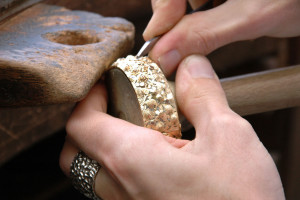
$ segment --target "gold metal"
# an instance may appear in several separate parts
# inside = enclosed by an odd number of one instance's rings
[[[128,78],[130,87],[134,90],[136,97],[131,97],[131,101],[135,98],[137,99],[144,127],[150,128],[159,131],[165,135],[177,138],[181,138],[181,126],[179,121],[175,99],[173,94],[163,73],[156,63],[154,63],[149,57],[138,57],[129,55],[125,58],[121,58],[111,65],[111,70],[121,70],[126,76]],[[126,118],[128,112],[132,112],[134,114],[139,115],[139,111],[135,110],[131,110],[123,111],[127,108],[123,108],[119,112]],[[122,101],[126,101],[126,92],[124,89],[118,96],[122,95],[124,97]],[[124,104],[122,107],[127,107],[124,102],[120,102]],[[120,87],[124,87],[124,83],[120,86]],[[115,80],[111,80],[112,83]]]

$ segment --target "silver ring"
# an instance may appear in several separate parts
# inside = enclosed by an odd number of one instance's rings
[[[97,174],[97,173],[101,167],[98,163],[98,162],[89,158],[84,152],[80,151],[81,152],[78,152],[73,161],[70,168],[70,177],[72,181],[74,188],[75,188],[84,195],[89,198],[95,200],[102,200],[95,193],[95,187],[94,189],[95,183],[95,178]]]

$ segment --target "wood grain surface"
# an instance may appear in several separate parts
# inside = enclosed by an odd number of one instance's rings
[[[0,165],[4,163],[16,155],[20,152],[23,151],[34,144],[63,129],[74,105],[75,104],[62,104],[60,105],[40,106],[34,107],[12,108],[1,108],[0,111]]]
[[[128,0],[124,1],[116,0],[64,0],[45,0],[44,3],[57,5],[66,7],[66,8],[74,10],[79,10],[77,9],[98,13],[104,16],[116,16],[125,18],[131,21],[138,18],[143,19],[144,17],[152,14],[151,0]]]
[[[230,107],[236,112],[241,115],[246,115],[287,108],[298,106],[300,106],[300,65],[282,68],[255,73],[229,78],[222,79],[221,81],[227,97]]]
[[[81,11],[71,11],[62,7],[37,4],[16,15],[0,25],[0,106],[7,106],[42,105],[69,102],[75,102],[83,98],[94,84],[101,76],[106,67],[118,58],[127,54],[132,48],[134,41],[134,28],[133,24],[124,19],[115,17],[103,17],[97,14]]]
[[[286,67],[254,73],[231,77],[229,78],[224,78],[220,80],[228,101],[230,107],[237,113],[243,116],[281,109],[300,106],[300,65],[295,65],[297,66]],[[175,82],[169,82],[169,83],[174,93],[175,89]]]
[[[40,0],[1,0],[0,3],[0,22],[10,16],[15,14],[20,11],[36,3],[42,1]]]

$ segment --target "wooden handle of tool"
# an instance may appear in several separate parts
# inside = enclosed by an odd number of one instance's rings
[[[300,65],[288,67],[271,70],[239,76],[229,78],[221,79],[221,83],[224,90],[226,94],[230,107],[236,112],[241,115],[246,115],[258,113],[280,109],[292,107],[296,106],[300,106]],[[175,87],[174,82],[170,84],[174,91]]]

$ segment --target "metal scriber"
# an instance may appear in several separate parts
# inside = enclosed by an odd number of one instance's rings
[[[157,42],[161,37],[162,35],[158,36],[157,36],[145,42],[144,44],[137,54],[136,57],[139,57],[146,56]],[[204,4],[202,5],[198,8],[190,12],[189,14],[191,14],[195,12],[207,10],[213,7],[213,0],[209,0]]]

